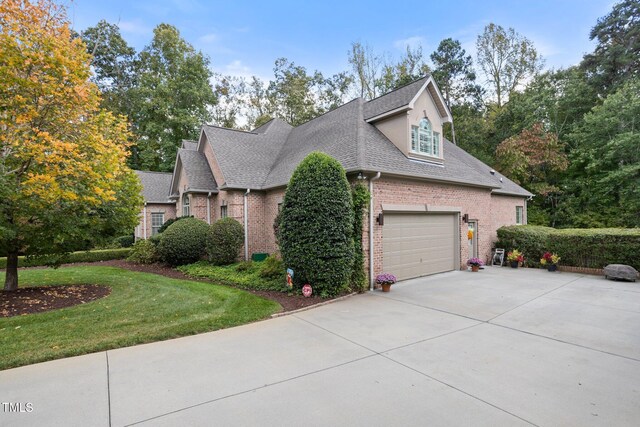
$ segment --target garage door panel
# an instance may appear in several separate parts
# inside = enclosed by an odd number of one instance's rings
[[[441,272],[453,270],[455,261],[455,215],[401,214],[386,214],[383,229],[383,257],[384,271],[395,274],[399,280]]]

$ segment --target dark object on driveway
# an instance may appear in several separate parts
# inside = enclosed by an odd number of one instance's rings
[[[638,271],[634,268],[628,265],[618,264],[611,264],[604,267],[604,272],[605,278],[614,280],[621,279],[627,280],[635,282],[638,276]]]

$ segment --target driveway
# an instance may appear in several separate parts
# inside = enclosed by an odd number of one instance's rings
[[[636,426],[640,417],[640,284],[608,281],[600,277],[536,270],[493,267],[477,273],[454,272],[398,283],[389,294],[373,292],[288,316],[221,331],[50,362],[0,372],[0,402],[30,403],[32,411],[10,412],[4,403],[0,409],[0,425],[167,425],[349,425],[571,425]]]

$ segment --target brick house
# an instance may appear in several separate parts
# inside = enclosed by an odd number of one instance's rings
[[[296,166],[312,151],[322,151],[337,159],[344,167],[351,182],[360,180],[368,186],[372,195],[369,217],[363,231],[363,243],[369,270],[375,276],[383,271],[395,274],[401,279],[466,268],[466,260],[474,255],[488,261],[497,230],[500,226],[526,223],[526,203],[530,193],[442,137],[443,124],[452,121],[451,115],[433,79],[428,76],[368,102],[358,98],[295,128],[277,118],[249,132],[204,125],[198,141],[184,141],[178,152],[173,174],[138,172],[144,188],[145,208],[135,236],[142,239],[154,233],[154,227],[175,215],[193,215],[210,223],[229,215],[245,225],[245,258],[256,252],[276,252],[273,223],[283,199],[286,186]]]

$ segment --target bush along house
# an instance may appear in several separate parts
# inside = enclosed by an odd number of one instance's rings
[[[466,261],[474,256],[488,261],[497,229],[503,225],[526,224],[526,202],[530,193],[452,143],[443,138],[443,123],[451,122],[452,117],[433,79],[428,76],[370,101],[357,98],[296,128],[276,118],[249,132],[204,125],[198,141],[184,141],[178,152],[173,174],[138,172],[144,188],[143,193],[146,202],[136,234],[136,238],[146,238],[154,234],[163,222],[176,216],[193,216],[211,223],[220,218],[233,217],[245,227],[245,258],[256,252],[271,253],[277,251],[273,223],[283,199],[286,186],[296,166],[312,151],[321,151],[337,159],[345,169],[350,181],[361,180],[366,183],[372,196],[367,220],[363,229],[363,244],[370,279],[384,271],[394,274],[401,280],[442,272],[466,268]]]

